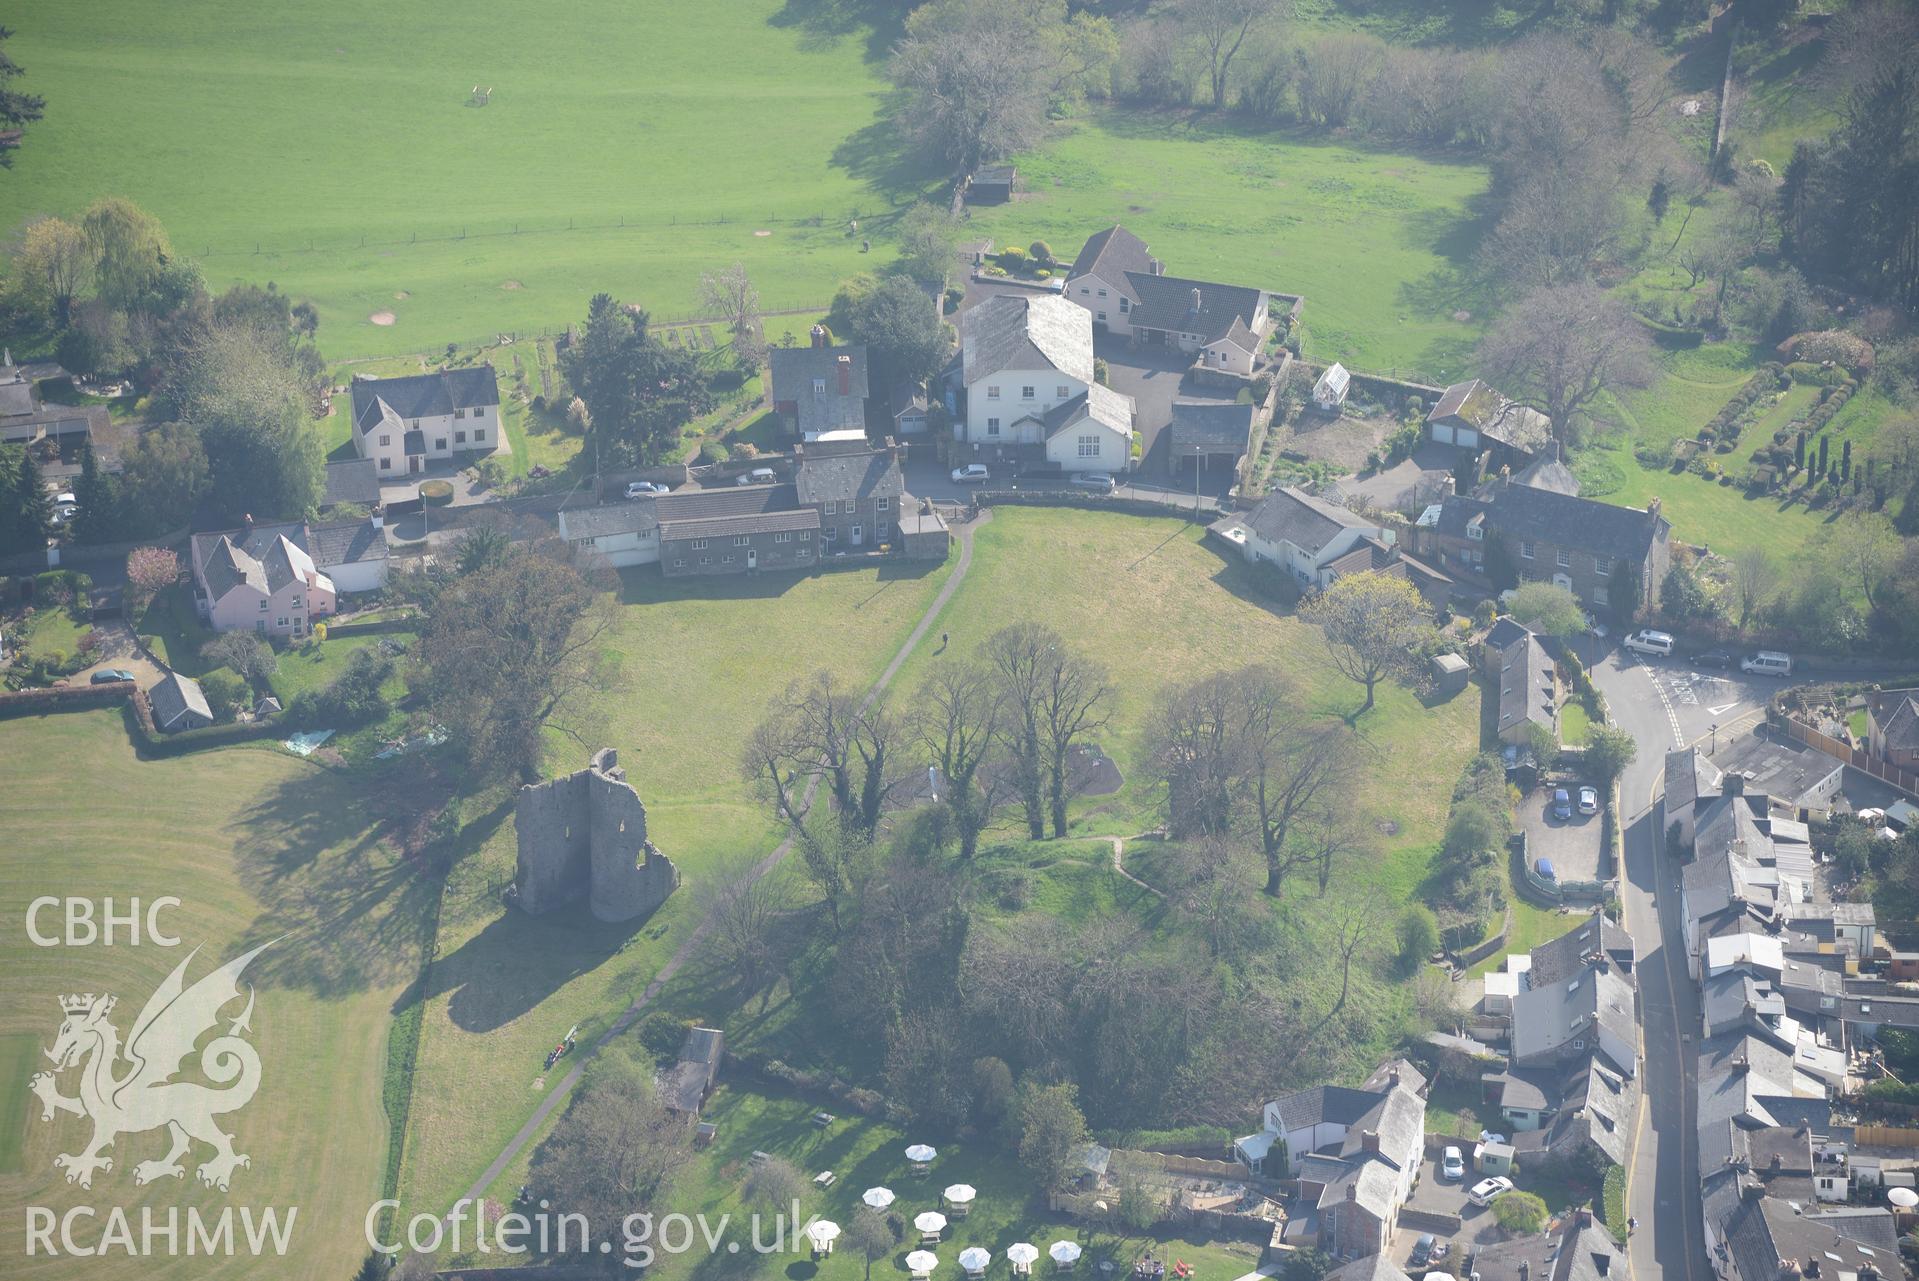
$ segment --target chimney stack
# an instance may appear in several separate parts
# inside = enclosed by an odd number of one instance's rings
[[[829,345],[827,339],[827,331],[823,325],[816,324],[811,327],[810,338],[811,346],[816,349],[824,349]]]
[[[850,355],[841,354],[836,359],[836,364],[838,376],[838,394],[842,397],[848,396],[850,392]]]
[[[1346,1200],[1349,1202],[1356,1202],[1357,1198],[1357,1187],[1356,1183],[1349,1183],[1346,1190]]]
[[[1361,1147],[1364,1152],[1373,1153],[1380,1153],[1380,1139],[1377,1131],[1367,1130],[1361,1133]]]
[[[1593,1216],[1590,1206],[1582,1206],[1576,1211],[1575,1218],[1576,1224],[1581,1227],[1593,1227]]]
[[[1745,780],[1742,774],[1729,771],[1722,776],[1722,795],[1730,797],[1743,796]]]
[[[1647,510],[1649,516],[1657,517],[1660,514],[1662,506],[1662,500],[1656,496],[1650,500]]]
[[[1396,1088],[1401,1084],[1402,1077],[1400,1068],[1395,1064],[1389,1072],[1388,1080],[1390,1086]]]
[[[1201,289],[1195,286],[1191,291],[1191,310],[1196,313],[1201,310]]]

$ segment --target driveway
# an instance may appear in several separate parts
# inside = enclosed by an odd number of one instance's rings
[[[1595,881],[1599,879],[1603,823],[1602,814],[1581,815],[1577,808],[1579,779],[1551,782],[1527,794],[1520,802],[1520,825],[1526,836],[1528,859],[1536,865],[1540,858],[1549,859],[1559,879],[1563,881]],[[1552,790],[1560,786],[1565,786],[1574,803],[1574,811],[1570,819],[1563,822],[1551,817]]]
[[[93,630],[102,642],[94,664],[67,678],[69,685],[86,685],[94,672],[109,669],[123,669],[133,673],[140,688],[145,689],[157,682],[164,674],[161,668],[137,650],[131,630],[124,622],[114,620],[95,623]]]

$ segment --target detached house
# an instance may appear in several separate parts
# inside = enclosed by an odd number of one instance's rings
[[[214,631],[249,630],[262,635],[297,639],[306,635],[314,622],[336,613],[340,594],[377,590],[385,583],[387,552],[383,529],[372,520],[323,526],[289,523],[194,535],[190,547],[196,601],[200,614]]]
[[[1090,236],[1066,276],[1065,297],[1088,311],[1095,323],[1114,334],[1130,336],[1138,344],[1170,346],[1195,355],[1201,365],[1250,377],[1269,321],[1270,296],[1265,290],[1169,276],[1138,237],[1117,225]]]
[[[500,402],[495,372],[489,362],[476,366],[394,378],[355,378],[352,385],[353,442],[360,457],[373,459],[382,481],[419,473],[431,462],[448,460],[461,453],[491,454],[506,447],[500,416]]]
[[[1395,533],[1376,522],[1290,486],[1275,489],[1236,522],[1244,532],[1242,546],[1247,559],[1256,563],[1271,563],[1285,570],[1302,590],[1320,590],[1342,574],[1377,569],[1391,562]]]
[[[1867,701],[1868,731],[1868,752],[1890,764],[1910,770],[1919,769],[1919,689],[1898,689],[1871,694]]]
[[[1134,400],[1095,382],[1092,325],[1087,311],[1053,295],[989,297],[962,316],[962,376],[966,399],[965,415],[955,425],[955,443],[971,447],[971,457],[980,461],[1010,461],[1048,465],[1067,472],[1124,472],[1131,464],[1134,429]]]
[[[1635,615],[1651,603],[1670,566],[1670,524],[1663,518],[1657,498],[1644,511],[1502,480],[1477,497],[1452,496],[1424,510],[1413,532],[1414,547],[1448,572],[1489,584],[1503,571],[1523,580],[1547,580],[1566,588],[1589,606],[1609,610],[1631,601]]]
[[[825,327],[816,325],[811,330],[809,347],[773,348],[769,354],[771,396],[785,433],[809,442],[831,432],[865,429],[865,402],[869,392],[867,353],[864,345],[830,345]]]

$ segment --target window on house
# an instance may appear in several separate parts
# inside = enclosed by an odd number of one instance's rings
[[[1596,585],[1592,590],[1593,604],[1602,606],[1610,604],[1609,588],[1604,585]]]
[[[276,626],[283,627],[287,626],[287,618],[284,616],[277,618]]]
[[[1035,399],[1035,387],[1030,385],[1024,385],[1021,394],[1024,400],[1031,400]]]
[[[704,550],[708,545],[708,540],[704,539],[695,539],[692,543],[693,551]]]
[[[889,509],[890,505],[890,499],[886,497],[882,496],[875,499],[875,511],[885,511]]]
[[[675,568],[684,568],[687,562],[682,558],[676,558],[674,562]]]
[[[736,535],[733,540],[735,546],[747,546],[750,542],[750,536],[746,535]]]
[[[722,557],[722,564],[731,564],[735,562],[735,556],[732,554],[727,554]]]
[[[1467,526],[1467,536],[1470,540],[1479,541],[1483,541],[1484,537],[1484,532],[1483,527],[1477,524]]]
[[[987,434],[990,436],[998,436],[1000,433],[1000,419],[995,417],[987,419]]]
[[[826,391],[826,379],[822,377],[813,379],[813,390],[815,395],[824,395]]]
[[[447,442],[445,438],[436,438],[435,445],[436,450],[444,451],[447,447]]]
[[[1107,290],[1102,288],[1098,290],[1097,296],[1102,298],[1107,297]]]
[[[381,458],[378,465],[381,470],[390,470],[392,465],[392,460],[387,458]]]
[[[1065,385],[1056,385],[1056,397],[1062,400],[1069,398],[1071,394],[1069,387]]]
[[[1571,556],[1569,551],[1565,549],[1558,549],[1556,556],[1556,562],[1558,567],[1563,569],[1570,568],[1571,564]]]
[[[475,443],[483,443],[486,439],[486,432],[482,429],[475,429],[473,436]]]
[[[454,417],[457,419],[463,419],[466,414],[465,408],[456,408],[454,412]]]
[[[1613,558],[1606,556],[1595,556],[1594,560],[1595,566],[1595,571],[1598,576],[1610,576],[1613,566]]]
[[[474,418],[484,418],[486,410],[484,406],[474,407],[471,411]]]
[[[1077,452],[1079,457],[1098,457],[1100,453],[1100,438],[1096,435],[1080,435],[1077,441]]]
[[[379,444],[382,446],[390,446],[391,442],[390,434],[384,434],[379,437]]]
[[[989,385],[987,389],[987,398],[990,400],[995,400],[999,398],[999,387],[996,385]]]
[[[1083,286],[1079,289],[1082,296],[1090,296],[1090,288]]]
[[[837,528],[828,528],[823,531],[822,536],[824,541],[832,542],[837,540]]]
[[[811,541],[812,535],[811,531],[800,531],[799,537],[802,542],[807,542]]]
[[[1119,301],[1122,314],[1127,314],[1130,310],[1130,300],[1122,296]]]
[[[792,535],[789,531],[785,533],[775,533],[773,541],[776,543],[788,543],[792,541]]]
[[[1107,320],[1107,314],[1104,310],[1096,312],[1096,319],[1103,322]]]
[[[465,430],[456,430],[454,434],[455,443],[462,444],[466,443],[467,435]]]
[[[269,602],[263,599],[259,604],[259,609],[263,612],[269,609]]]
[[[1535,555],[1535,543],[1531,540],[1521,540],[1520,545],[1520,554],[1523,559],[1534,559]]]

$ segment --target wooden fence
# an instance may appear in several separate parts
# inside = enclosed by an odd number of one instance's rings
[[[1787,736],[1856,768],[1919,799],[1919,772],[1899,767],[1819,731],[1789,716],[1780,715],[1775,719]]]
[[[1919,1149],[1919,1128],[1912,1128],[1877,1125],[1859,1125],[1854,1128],[1854,1140],[1857,1145],[1915,1149]]]

